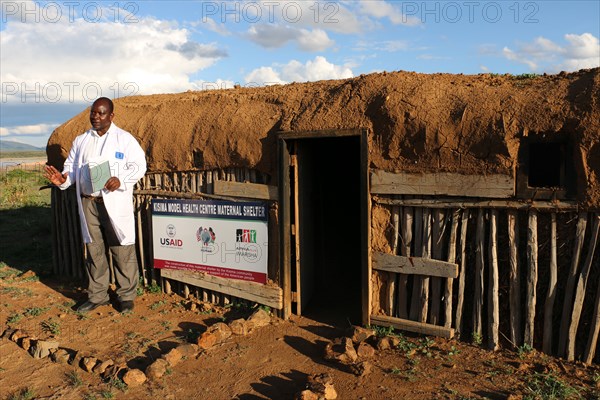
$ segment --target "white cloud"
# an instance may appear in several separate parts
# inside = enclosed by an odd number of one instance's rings
[[[22,88],[30,92],[25,99],[29,101],[62,102],[89,101],[101,94],[110,97],[120,97],[126,95],[184,91],[192,88],[189,75],[212,65],[222,58],[227,57],[227,53],[215,44],[194,42],[190,38],[190,33],[175,24],[151,18],[137,17],[137,23],[103,20],[92,23],[82,18],[65,13],[59,21],[53,23],[42,19],[38,22],[8,20],[0,38],[2,68],[0,72],[0,79],[3,83],[2,101],[22,101]]]
[[[580,35],[574,34],[567,34],[564,36],[566,43],[562,45],[555,43],[547,38],[541,37],[536,38],[532,43],[521,43],[515,51],[505,46],[502,51],[503,56],[510,60],[527,65],[533,71],[538,71],[557,72],[561,70],[573,71],[585,68],[594,68],[600,66],[600,46],[599,39],[590,33],[584,33]]]
[[[38,124],[34,125],[26,125],[7,127],[0,127],[0,136],[16,136],[20,135],[35,136],[46,136],[50,134],[58,125],[54,124]]]
[[[418,18],[404,14],[397,6],[382,0],[362,0],[360,3],[360,11],[366,15],[380,19],[388,18],[394,25],[403,25],[414,26],[422,24]],[[402,2],[398,3],[403,6]]]
[[[224,23],[218,23],[213,19],[209,17],[204,17],[201,21],[197,21],[190,24],[194,27],[199,27],[219,34],[223,36],[228,36],[232,34],[226,27]]]
[[[325,57],[318,56],[313,60],[309,60],[304,64],[296,60],[292,60],[286,64],[269,67],[261,67],[250,72],[245,78],[246,82],[251,82],[259,84],[316,81],[321,80],[350,78],[354,76],[352,70],[346,66],[336,65],[327,61]]]
[[[245,78],[246,84],[250,86],[251,85],[261,85],[280,84],[287,83],[279,77],[279,73],[275,71],[272,67],[260,67],[250,72]]]
[[[356,43],[354,50],[359,51],[377,51],[394,52],[410,50],[410,45],[409,41],[405,40],[398,40],[376,41],[370,42],[362,40]]]
[[[257,3],[261,5],[261,15],[257,20],[255,16],[248,15],[246,19],[250,22],[270,23],[277,22],[295,26],[299,29],[305,27],[311,27],[344,34],[352,34],[362,32],[365,26],[369,25],[369,21],[361,20],[356,16],[355,6],[355,2],[313,1],[283,0],[275,1],[265,0]],[[244,16],[243,5],[240,13]],[[254,3],[254,0],[250,0],[246,3]],[[253,10],[255,7],[248,7],[248,10]]]
[[[286,25],[276,24],[258,24],[252,26],[248,29],[247,36],[250,40],[265,48],[279,48],[292,41],[296,41],[297,45],[300,50],[312,52],[317,51],[322,51],[334,45],[334,41],[330,39],[325,31],[320,29],[309,30],[304,28],[300,29]]]

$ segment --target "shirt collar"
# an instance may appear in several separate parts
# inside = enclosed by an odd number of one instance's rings
[[[101,136],[99,135],[98,135],[97,131],[92,128],[91,131],[93,136],[99,138],[101,138],[106,137],[107,133],[108,135],[113,128],[114,124],[114,123],[111,122],[111,124],[109,128],[105,134]]]

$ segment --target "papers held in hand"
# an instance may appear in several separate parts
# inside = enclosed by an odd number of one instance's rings
[[[89,169],[93,192],[99,191],[103,189],[108,179],[111,177],[110,166],[108,161],[105,161],[98,164],[90,165]]]

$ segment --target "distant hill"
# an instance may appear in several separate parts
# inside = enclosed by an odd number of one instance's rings
[[[32,151],[45,151],[45,148],[36,147],[34,146],[22,143],[11,141],[2,140],[0,143],[0,152],[9,152]]]

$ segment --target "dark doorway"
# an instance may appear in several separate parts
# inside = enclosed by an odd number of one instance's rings
[[[343,136],[338,137],[315,137],[295,140],[291,143],[297,169],[292,174],[292,180],[298,180],[291,186],[292,196],[298,195],[292,202],[292,219],[298,228],[299,246],[292,246],[292,263],[293,277],[292,290],[300,289],[296,304],[300,303],[303,315],[317,319],[326,319],[331,322],[361,324],[361,279],[363,256],[362,252],[364,236],[361,231],[361,136]],[[296,247],[300,256],[296,257]]]

